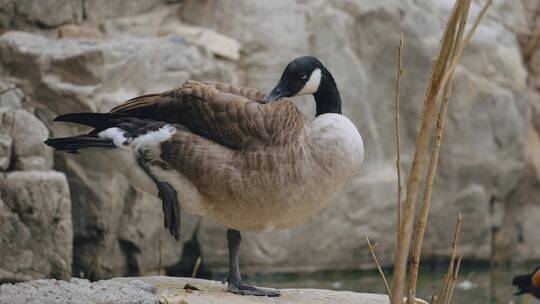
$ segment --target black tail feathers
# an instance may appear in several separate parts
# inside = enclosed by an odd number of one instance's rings
[[[96,137],[95,134],[103,130],[114,126],[118,124],[118,119],[126,118],[128,114],[118,113],[71,113],[58,116],[53,121],[57,121],[75,123],[92,127],[95,129],[89,134],[70,137],[58,138],[50,138],[44,142],[58,151],[65,151],[69,153],[78,153],[78,149],[94,147],[107,148],[114,148],[115,146],[111,139],[104,139]]]
[[[105,139],[82,135],[84,136],[80,136],[57,138],[51,138],[47,139],[44,143],[58,151],[65,151],[69,153],[78,153],[77,150],[80,149],[93,147],[108,148],[115,148],[114,142],[110,139]]]
[[[86,112],[82,113],[72,113],[61,115],[55,118],[54,121],[67,122],[75,123],[84,125],[92,127],[99,131],[106,129],[113,126],[118,123],[113,120],[117,119],[129,117],[133,117],[133,114],[119,113],[95,113]]]

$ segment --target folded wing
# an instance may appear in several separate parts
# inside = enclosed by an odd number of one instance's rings
[[[304,125],[306,121],[304,116],[290,101],[284,100],[268,104],[264,104],[262,100],[264,94],[254,89],[237,87],[229,84],[210,82],[205,83],[193,81],[187,81],[178,89],[167,91],[161,94],[150,94],[134,98],[112,109],[110,113],[128,113],[136,117],[183,125],[194,133],[233,149],[241,149],[254,142],[271,145],[279,144],[283,136],[289,136],[298,133]]]

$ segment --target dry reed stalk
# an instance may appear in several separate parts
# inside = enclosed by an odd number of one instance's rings
[[[201,257],[199,257],[201,256],[197,257],[196,264],[195,262],[194,268],[192,272],[192,278],[195,278],[196,276],[201,263]]]
[[[479,24],[487,9],[491,3],[491,0],[488,0],[475,20],[473,26],[461,44],[460,43],[465,27],[467,17],[466,12],[468,12],[470,3],[465,3],[466,7],[464,9],[465,14],[461,16],[461,18],[455,43],[452,49],[452,61],[450,67],[443,77],[442,81],[444,85],[444,89],[443,100],[441,104],[437,122],[435,138],[434,140],[429,168],[425,184],[423,201],[417,226],[417,231],[413,249],[413,257],[411,263],[411,267],[409,275],[409,289],[416,290],[417,277],[422,243],[426,225],[430,205],[431,195],[431,191],[437,165],[440,148],[440,144],[444,127],[444,121],[446,114],[451,87],[451,82],[456,65],[464,49],[470,41],[474,32]],[[408,303],[412,303],[412,298],[410,298]]]
[[[389,285],[388,284],[384,273],[379,263],[374,250],[366,233],[365,237],[371,254],[378,269],[380,275],[387,290],[389,297],[391,297]]]
[[[453,296],[455,287],[455,284],[457,281],[460,269],[463,256],[464,255],[460,254],[457,261],[457,265],[455,266],[455,270],[451,283],[447,297],[447,301],[444,302],[444,304],[450,304],[452,301]]]
[[[444,85],[446,83],[453,73],[465,48],[467,47],[471,40],[477,28],[492,2],[494,0],[487,0],[479,13],[476,17],[472,27],[467,34],[463,40],[463,42],[459,48],[454,59],[451,63],[450,66],[444,75],[441,81]]]
[[[413,291],[413,297],[409,299],[409,304],[413,304],[416,291],[417,279],[423,240],[429,212],[431,200],[432,188],[437,168],[440,149],[446,114],[451,91],[451,83],[447,82],[444,87],[443,97],[437,119],[436,124],[436,128],[434,140],[432,146],[431,155],[428,167],[428,172],[425,180],[423,197],[421,209],[418,218],[415,237],[413,245],[413,249],[408,281],[408,288]],[[450,55],[452,59],[460,45],[469,11],[470,1],[465,1],[463,9],[463,13],[460,17],[457,33],[451,48]],[[453,75],[448,79],[451,81]]]
[[[442,282],[443,282],[441,289],[438,296],[440,304],[444,304],[447,292],[447,290],[449,283],[449,275],[448,273],[444,275],[443,278]],[[452,270],[453,272],[453,269]]]
[[[410,265],[408,281],[408,288],[413,291],[412,296],[408,298],[408,303],[413,304],[415,298],[417,282],[422,245],[430,207],[432,187],[436,171],[442,136],[442,132],[444,128],[444,123],[451,89],[449,84],[445,88],[443,100],[441,104],[441,109],[438,115],[436,132],[432,148],[432,152],[425,184],[422,204],[416,227],[416,231]]]
[[[403,37],[403,33],[400,33],[400,40],[398,50],[398,64],[397,69],[395,107],[395,121],[396,143],[397,156],[396,159],[397,183],[397,233],[398,237],[400,236],[401,222],[401,197],[402,189],[401,174],[400,141],[400,84],[401,76],[403,72],[402,65]]]
[[[449,267],[448,276],[450,281],[452,279],[454,274],[455,260],[457,253],[457,245],[459,238],[461,227],[463,221],[461,212],[460,214],[459,212],[455,228],[453,239],[451,247],[451,251]]]
[[[472,28],[469,32],[461,45],[456,50],[448,46],[452,45],[456,46],[454,37],[458,20],[461,20],[460,25],[465,22],[469,9],[470,1],[465,0],[461,1],[457,0],[448,22],[440,44],[438,55],[432,70],[432,74],[425,98],[421,125],[417,138],[415,154],[408,181],[407,193],[405,203],[405,210],[400,228],[400,235],[398,235],[398,244],[396,252],[395,267],[392,283],[392,292],[394,295],[391,300],[391,304],[399,303],[400,299],[396,294],[397,290],[401,295],[403,291],[407,257],[412,235],[412,223],[414,219],[414,214],[417,196],[418,196],[419,175],[424,164],[424,158],[425,150],[430,131],[429,126],[432,120],[434,106],[441,87],[445,87],[447,82],[451,79],[454,70],[465,48],[468,44],[492,0],[488,0],[476,18]]]
[[[482,18],[491,4],[493,0],[488,0],[485,4],[476,18],[471,29],[459,47],[455,44],[453,52],[457,52],[453,58],[449,68],[443,76],[442,82],[445,87],[445,91],[439,114],[437,121],[437,126],[428,173],[425,185],[423,203],[418,222],[412,262],[411,265],[411,270],[409,278],[409,288],[415,290],[422,243],[428,214],[431,195],[431,190],[438,160],[438,156],[440,148],[440,143],[442,136],[442,131],[444,128],[444,121],[446,114],[451,86],[449,82],[452,79],[455,68],[463,51],[470,41]],[[461,17],[460,27],[459,27],[456,41],[459,42],[464,31],[467,15]],[[450,290],[444,289],[445,295],[443,304],[450,303],[453,292],[453,284]],[[457,272],[453,281],[457,280]],[[410,304],[412,298],[408,298]],[[459,259],[458,265],[462,262]]]
[[[439,294],[439,300],[440,304],[446,304],[450,296],[451,292],[451,285],[453,280],[455,276],[454,271],[455,273],[455,261],[457,249],[457,244],[459,237],[460,232],[462,223],[462,216],[460,212],[457,220],[454,233],[451,249],[450,259],[447,273],[445,275],[443,281],[443,285]],[[461,263],[459,261],[459,266]]]
[[[438,298],[436,293],[433,293],[429,302],[431,304],[437,304],[438,302]]]
[[[407,182],[407,190],[403,210],[402,219],[395,256],[391,293],[391,304],[401,304],[405,281],[407,261],[411,243],[413,224],[416,207],[420,177],[424,164],[424,159],[434,117],[436,100],[442,84],[441,81],[447,71],[448,63],[451,59],[451,48],[454,43],[456,30],[460,17],[463,13],[464,3],[471,0],[457,0],[447,23],[439,48],[436,61],[432,70],[432,75],[425,96],[421,122],[416,141],[415,152],[411,169]]]

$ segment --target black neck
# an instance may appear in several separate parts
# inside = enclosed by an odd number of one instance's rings
[[[314,95],[315,100],[316,104],[316,116],[318,116],[327,113],[334,113],[341,114],[341,98],[334,79],[330,72],[323,67],[321,73],[322,71],[322,76],[320,85],[317,91]]]

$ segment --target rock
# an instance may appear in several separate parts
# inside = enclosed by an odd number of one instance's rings
[[[71,279],[69,282],[53,280],[40,280],[21,283],[13,285],[9,284],[0,285],[0,303],[20,304],[25,303],[77,304],[106,303],[128,303],[155,304],[159,303],[159,299],[156,293],[156,289],[152,286],[136,279],[119,281],[115,280],[91,282],[83,279]]]
[[[216,29],[219,33],[237,40],[241,43],[243,52],[247,55],[242,59],[242,69],[240,73],[245,81],[241,84],[265,90],[269,90],[274,86],[284,67],[293,57],[310,53],[309,40],[311,32],[308,28],[306,10],[309,4],[287,1],[256,2],[248,1],[212,1],[203,2],[191,1],[184,1],[180,14],[183,21],[193,24]],[[279,20],[279,22],[265,23],[260,20]],[[232,16],[243,16],[238,18]]]
[[[2,76],[0,79],[0,107],[3,107],[17,109],[25,109],[30,112],[33,112],[33,108],[29,104],[29,99],[27,95],[23,92],[23,83],[19,79],[11,77],[6,76]]]
[[[58,38],[66,39],[81,38],[103,38],[103,34],[97,27],[85,26],[80,26],[71,24],[67,24],[58,28]]]
[[[165,36],[160,34],[160,28],[166,24],[179,24],[178,19],[176,16],[176,12],[178,9],[178,5],[167,5],[165,6],[158,6],[157,8],[150,11],[146,11],[136,15],[130,15],[118,18],[108,19],[102,21],[100,27],[107,36],[112,37],[118,36],[121,37],[150,37]]]
[[[0,281],[4,282],[46,278],[68,279],[71,275],[72,251],[72,241],[73,237],[69,191],[65,175],[59,172],[27,171],[23,172],[11,172],[0,175],[0,232],[0,249]]]
[[[109,36],[128,36],[151,37],[173,35],[177,35],[215,55],[231,60],[236,61],[240,59],[240,51],[241,47],[240,43],[236,40],[211,29],[189,25],[180,22],[175,13],[180,6],[176,5],[167,5],[143,14],[107,20],[102,23],[102,27],[105,33]]]
[[[32,114],[24,110],[6,108],[2,107],[0,110],[0,120],[2,123],[0,133],[4,139],[2,145],[7,148],[12,146],[11,151],[12,155],[8,158],[7,165],[4,160],[4,170],[8,167],[11,159],[13,159],[13,168],[16,170],[50,170],[52,167],[52,153],[51,149],[44,145],[43,141],[47,139],[49,132],[43,123]]]
[[[235,61],[240,60],[240,51],[241,47],[238,41],[212,30],[200,27],[177,24],[170,24],[170,23],[160,29],[159,35],[172,34],[176,34],[187,39],[189,41],[204,48],[210,52],[218,56]]]
[[[47,16],[50,27],[64,17],[72,30],[79,17],[79,8],[83,5],[87,20],[73,31],[76,39],[56,40],[19,32],[8,32],[0,37],[0,71],[25,85],[15,86],[28,97],[21,105],[33,105],[36,114],[56,137],[81,132],[81,128],[50,122],[57,114],[84,111],[106,111],[121,101],[139,94],[162,91],[175,87],[188,78],[222,80],[267,90],[274,86],[286,63],[295,57],[307,54],[318,56],[334,74],[343,98],[343,112],[355,122],[364,137],[367,156],[360,174],[336,200],[334,205],[297,228],[281,232],[245,236],[241,254],[243,269],[254,271],[283,270],[290,271],[374,267],[362,237],[366,233],[378,244],[378,256],[383,265],[391,266],[395,240],[396,198],[394,114],[396,51],[400,31],[405,34],[404,67],[401,95],[401,128],[404,183],[410,168],[426,82],[445,21],[451,9],[452,1],[419,2],[415,1],[320,0],[312,1],[185,0],[180,3],[159,0],[120,2],[100,1],[73,1],[73,15]],[[513,5],[497,0],[480,26],[457,69],[432,200],[432,210],[424,243],[423,261],[435,261],[448,253],[457,212],[464,213],[462,248],[467,260],[487,260],[500,253],[507,258],[534,259],[536,211],[534,194],[539,190],[538,171],[534,156],[540,154],[535,141],[539,128],[537,99],[528,92],[538,93],[540,52],[534,49],[526,66],[523,51],[510,27],[520,29],[532,24],[528,13],[538,1],[528,0]],[[131,190],[124,179],[90,162],[81,162],[57,153],[54,167],[67,173],[73,195],[75,238],[75,273],[98,278],[116,275],[154,272],[157,265],[156,242],[159,238],[160,212],[157,200]],[[204,218],[199,237],[205,263],[214,269],[226,268],[227,254],[224,228]],[[12,4],[0,11],[0,21],[5,28],[26,28],[41,19],[24,0],[29,18],[18,18]],[[173,265],[178,259],[180,248],[164,234],[164,265]],[[311,118],[314,112],[312,97],[303,97],[295,103]],[[102,31],[103,39],[81,39],[90,28]],[[18,107],[17,94],[1,99],[2,105]],[[479,3],[473,2],[469,23],[480,9]],[[189,234],[194,221],[189,219],[184,230]],[[514,246],[521,232],[525,237],[518,247]],[[520,227],[524,213],[530,216]],[[44,32],[42,28],[31,27],[32,31]],[[47,5],[49,0],[34,5]]]
[[[20,89],[16,87],[16,85],[9,80],[4,78],[0,82],[0,107],[6,107],[19,109],[22,108],[22,100],[24,95]]]
[[[156,198],[130,189],[126,179],[116,174],[107,173],[107,169],[98,167],[92,162],[81,161],[69,156],[60,156],[56,158],[57,169],[66,172],[71,189],[75,195],[72,196],[73,204],[74,231],[73,270],[74,275],[92,278],[105,278],[112,277],[119,273],[125,275],[155,274],[158,270],[159,260],[159,243],[162,243],[162,259],[163,267],[175,264],[179,261],[182,253],[182,243],[190,238],[193,226],[192,219],[184,217],[182,224],[182,241],[177,243],[163,227],[160,202]]]
[[[52,303],[56,304],[71,303],[132,303],[219,304],[235,303],[233,304],[262,303],[291,304],[331,303],[352,304],[378,304],[388,303],[388,295],[325,290],[321,289],[282,289],[280,297],[276,298],[245,296],[241,296],[226,292],[226,285],[219,282],[197,279],[153,276],[155,277],[127,278],[118,278],[91,283],[87,280],[73,279],[69,282],[65,282],[53,280],[40,280],[12,285],[8,284],[0,285],[0,303]],[[183,289],[188,284],[200,290]],[[417,303],[421,304],[426,302],[417,298]]]
[[[533,126],[536,131],[536,132],[540,132],[540,104],[537,102],[531,102],[532,112],[532,122]],[[540,93],[531,96],[532,101],[540,101]]]
[[[0,134],[0,170],[4,171],[8,169],[10,165],[11,161],[12,145],[13,141],[11,137],[7,134]]]
[[[409,169],[428,75],[444,23],[451,9],[451,2],[414,3],[395,1],[376,2],[370,1],[276,1],[260,3],[249,1],[198,1],[186,0],[180,13],[183,20],[198,26],[216,28],[221,33],[240,41],[243,47],[242,70],[247,85],[267,90],[273,87],[286,63],[292,58],[306,54],[317,55],[332,72],[340,88],[343,100],[344,113],[355,122],[364,138],[367,156],[359,176],[336,200],[335,204],[301,226],[293,230],[246,237],[241,251],[243,264],[255,271],[268,269],[305,270],[345,268],[373,265],[361,235],[366,233],[378,243],[379,260],[389,267],[393,259],[396,210],[394,110],[396,52],[400,31],[405,34],[404,71],[401,93],[401,124],[403,173],[405,179]],[[524,157],[528,123],[526,72],[515,35],[498,22],[486,18],[480,26],[456,71],[455,81],[432,200],[432,216],[424,242],[423,261],[435,260],[442,254],[448,255],[457,212],[464,212],[464,230],[469,234],[462,239],[466,259],[487,260],[492,256],[490,238],[491,224],[490,203],[494,197],[501,203],[513,203],[518,199],[511,196],[519,183],[519,172],[527,166]],[[222,227],[206,223],[201,232],[202,247],[221,249],[205,255],[206,262],[224,268],[226,259],[225,242],[217,236],[225,234]],[[313,112],[313,101],[297,102],[310,116]],[[264,20],[277,20],[270,30]],[[515,9],[515,23],[519,23],[519,9]],[[473,2],[472,12],[478,12],[479,5]]]
[[[160,38],[119,38],[98,40],[73,39],[57,40],[20,32],[9,32],[0,37],[0,65],[3,70],[26,83],[28,92],[33,92],[32,101],[36,108],[36,113],[46,124],[53,136],[81,133],[84,129],[69,124],[52,123],[53,118],[62,113],[89,111],[107,111],[116,104],[140,94],[163,91],[176,87],[189,78],[235,81],[232,63],[219,61],[196,46],[176,36]],[[75,275],[94,278],[104,278],[119,275],[157,273],[159,235],[162,234],[163,267],[178,263],[182,250],[182,243],[176,242],[163,229],[160,204],[156,198],[141,194],[130,188],[125,178],[94,162],[86,162],[77,156],[55,153],[55,168],[66,173],[72,194],[73,208],[74,242],[73,271]],[[182,228],[184,241],[190,238],[194,219],[184,219]],[[46,132],[46,128],[41,126],[32,128]],[[39,141],[40,148],[49,149],[41,143],[47,136]]]
[[[147,11],[155,7],[164,0],[144,0],[122,1],[93,0],[91,1],[84,1],[84,11],[87,19],[91,21],[100,21],[117,17],[132,15],[136,15]]]
[[[36,26],[51,27],[58,26],[69,22],[72,23],[80,22],[83,17],[83,12],[82,8],[83,0],[22,0],[16,2],[16,12],[23,18],[36,25]]]

